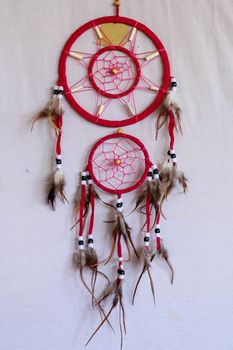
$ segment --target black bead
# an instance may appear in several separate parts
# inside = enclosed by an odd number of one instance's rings
[[[87,180],[91,180],[92,178],[90,174],[87,175]]]
[[[84,245],[84,241],[83,240],[79,240],[78,244],[80,245]]]
[[[125,271],[121,269],[118,269],[117,271],[119,275],[125,275]]]
[[[149,242],[149,237],[144,237],[144,242]]]
[[[92,239],[88,239],[88,244],[94,243],[94,240]]]
[[[171,85],[173,87],[177,87],[177,83],[176,82],[172,82]]]
[[[176,154],[172,153],[174,154],[171,154],[171,158],[173,159],[176,158]]]
[[[153,173],[154,175],[159,173],[157,168],[156,167],[153,171]]]
[[[167,153],[170,157],[171,154],[169,149]]]
[[[148,177],[152,177],[152,172],[150,170],[147,175]]]
[[[56,164],[62,164],[62,160],[57,158],[56,159]]]
[[[119,203],[117,203],[116,206],[117,208],[121,208],[123,205],[123,203],[121,202]]]
[[[64,94],[64,91],[63,90],[59,90],[59,94],[62,95]]]
[[[59,90],[58,89],[54,89],[54,95],[58,95],[59,94]]]
[[[87,176],[82,176],[81,179],[82,181],[86,181],[87,180]]]
[[[155,233],[160,233],[160,229],[158,228],[156,228],[155,231]]]

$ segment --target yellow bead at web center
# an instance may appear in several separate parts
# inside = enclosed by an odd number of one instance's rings
[[[111,70],[112,74],[116,75],[118,72],[119,71],[115,68],[111,68],[113,69]]]
[[[115,161],[115,165],[120,165],[121,164],[121,160],[120,159],[116,159]]]

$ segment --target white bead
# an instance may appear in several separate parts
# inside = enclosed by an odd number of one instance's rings
[[[117,203],[123,203],[122,197],[121,197],[117,199]]]
[[[82,176],[86,176],[87,174],[87,172],[85,171],[81,173]]]
[[[88,243],[88,247],[91,248],[95,247],[94,246],[94,244],[92,243]]]
[[[149,246],[149,242],[144,242],[144,244],[147,248]]]
[[[156,228],[160,229],[160,224],[156,224]]]
[[[56,155],[56,159],[57,159],[61,160],[62,158],[62,156],[60,155]]]
[[[145,57],[146,60],[149,61],[155,58],[156,56],[157,58],[160,54],[159,51],[155,51],[155,52]]]
[[[134,27],[131,32],[129,39],[130,42],[132,42],[137,30],[135,27]]]
[[[84,245],[79,245],[79,250],[84,250]]]
[[[91,235],[88,235],[88,239],[93,239],[93,234],[89,234]]]
[[[56,169],[61,169],[62,167],[62,165],[61,164],[57,164],[56,167]]]
[[[81,183],[81,185],[86,185],[86,181],[84,180],[82,180]]]
[[[119,277],[117,277],[121,280],[124,280],[125,279],[125,275],[119,275]]]
[[[118,257],[119,262],[120,261],[123,261],[123,257]]]
[[[150,232],[146,232],[144,236],[145,237],[150,237]]]

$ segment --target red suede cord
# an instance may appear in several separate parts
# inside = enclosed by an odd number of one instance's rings
[[[122,257],[122,253],[121,238],[122,234],[120,232],[118,236],[117,249],[118,259],[121,259]],[[122,269],[123,265],[122,266],[122,261],[119,261],[119,268]]]
[[[91,184],[90,187],[90,198],[91,208],[92,210],[90,220],[89,231],[89,235],[91,235],[93,231],[94,222],[95,212],[95,200],[93,191],[92,186]]]
[[[61,155],[61,140],[62,128],[63,120],[62,115],[58,117],[56,122],[56,126],[58,130],[57,131],[57,138],[56,149],[56,153],[57,155]]]
[[[157,236],[156,239],[157,251],[160,251],[161,249],[161,241],[160,237]],[[158,211],[156,217],[156,225],[159,225],[160,221],[160,215],[161,217],[160,211]]]
[[[85,203],[86,191],[86,187],[87,186],[83,185],[81,187],[81,200],[80,204],[79,221],[79,236],[82,237],[83,235],[83,224],[84,226],[83,217]]]
[[[147,233],[151,232],[150,231],[150,193],[149,186],[147,187],[146,202],[146,221]],[[145,246],[146,251],[149,251],[149,247],[147,246]]]
[[[168,127],[169,131],[170,139],[170,150],[173,150],[174,149],[174,145],[175,139],[174,134],[175,122],[173,113],[171,109],[170,108],[168,112],[169,114],[169,118],[170,118]]]

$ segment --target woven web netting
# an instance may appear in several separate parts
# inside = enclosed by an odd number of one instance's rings
[[[136,77],[136,68],[134,63],[131,57],[122,52],[116,50],[112,50],[104,53],[97,58],[94,65],[93,70],[93,77],[97,86],[102,90],[109,93],[114,94],[118,94],[127,91],[132,85]]]
[[[108,140],[107,140],[98,146],[93,155],[92,162],[93,173],[97,181],[103,186],[108,189],[115,190],[122,190],[135,185],[141,178],[145,171],[145,157],[143,151],[136,143],[129,139],[125,138],[113,138]]]

